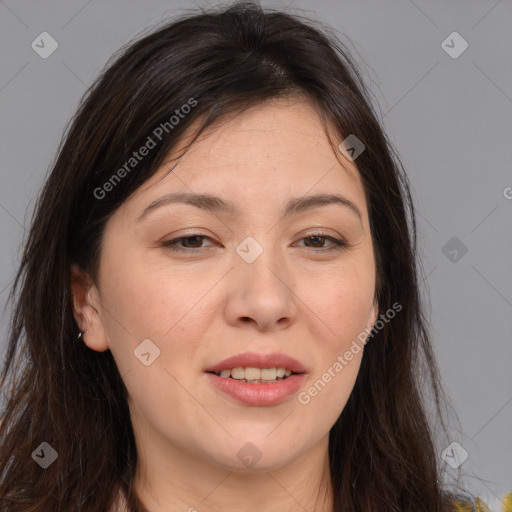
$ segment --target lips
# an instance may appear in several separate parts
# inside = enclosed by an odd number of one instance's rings
[[[291,357],[281,353],[263,354],[259,354],[247,352],[242,354],[236,355],[221,361],[207,368],[204,372],[211,373],[219,373],[223,370],[231,369],[241,367],[245,368],[248,367],[264,369],[267,368],[276,368],[281,367],[291,371],[293,373],[299,374],[307,372],[305,366],[297,360]]]
[[[205,371],[207,378],[215,388],[237,402],[251,406],[275,406],[288,399],[297,392],[307,376],[305,366],[295,359],[284,354],[276,353],[266,355],[247,352],[226,359],[209,367]],[[243,369],[252,371],[258,368],[262,370],[273,369],[286,370],[286,375],[267,382],[261,380],[253,381],[237,380],[233,378],[220,376],[221,371],[225,374],[227,370],[243,371]]]

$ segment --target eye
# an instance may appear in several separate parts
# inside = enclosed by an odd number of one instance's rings
[[[174,251],[197,252],[197,249],[201,249],[205,246],[201,246],[203,239],[211,240],[209,236],[197,234],[193,234],[185,236],[176,238],[171,240],[165,241],[161,245]],[[186,246],[178,245],[182,243],[188,244]]]
[[[309,241],[313,246],[304,245],[309,249],[315,250],[320,248],[320,251],[343,250],[347,248],[348,244],[342,240],[336,238],[323,233],[314,233],[302,238],[301,240]],[[327,241],[331,242],[331,246],[326,248],[323,244]]]

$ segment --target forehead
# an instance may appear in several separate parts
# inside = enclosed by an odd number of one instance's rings
[[[272,201],[272,197],[305,195],[309,192],[333,193],[337,192],[348,193],[354,197],[364,195],[359,173],[355,164],[333,150],[318,114],[310,104],[299,98],[289,97],[270,100],[229,117],[225,117],[207,128],[183,154],[183,149],[190,143],[198,127],[198,122],[188,128],[178,145],[167,157],[163,165],[135,194],[137,199],[147,198],[168,190],[202,193],[208,192],[221,194],[243,205],[245,199]],[[339,143],[338,137],[332,132],[335,144]]]

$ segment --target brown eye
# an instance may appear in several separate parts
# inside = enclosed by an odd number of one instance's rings
[[[204,239],[211,239],[205,235],[193,234],[186,236],[177,238],[163,242],[162,246],[170,249],[174,251],[197,252],[197,249],[201,249],[208,246],[201,245]]]
[[[308,240],[312,241],[313,247],[318,248],[323,248],[326,238],[321,236],[313,235],[311,236],[307,237],[306,236],[304,240]],[[304,245],[308,246],[307,244]]]
[[[198,248],[201,246],[202,242],[202,237],[197,235],[194,235],[183,238],[184,242],[188,248]],[[190,245],[189,244],[190,241],[192,241]]]
[[[347,248],[348,245],[343,241],[327,235],[321,233],[317,234],[313,234],[303,238],[301,240],[307,241],[309,240],[311,244],[305,243],[305,247],[312,249],[319,249],[324,251],[337,250],[341,250]],[[328,247],[324,246],[325,242],[330,242],[332,246]]]

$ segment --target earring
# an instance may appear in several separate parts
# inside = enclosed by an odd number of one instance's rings
[[[80,332],[79,333],[77,337],[78,340],[82,339],[84,334],[85,334],[85,330]]]

